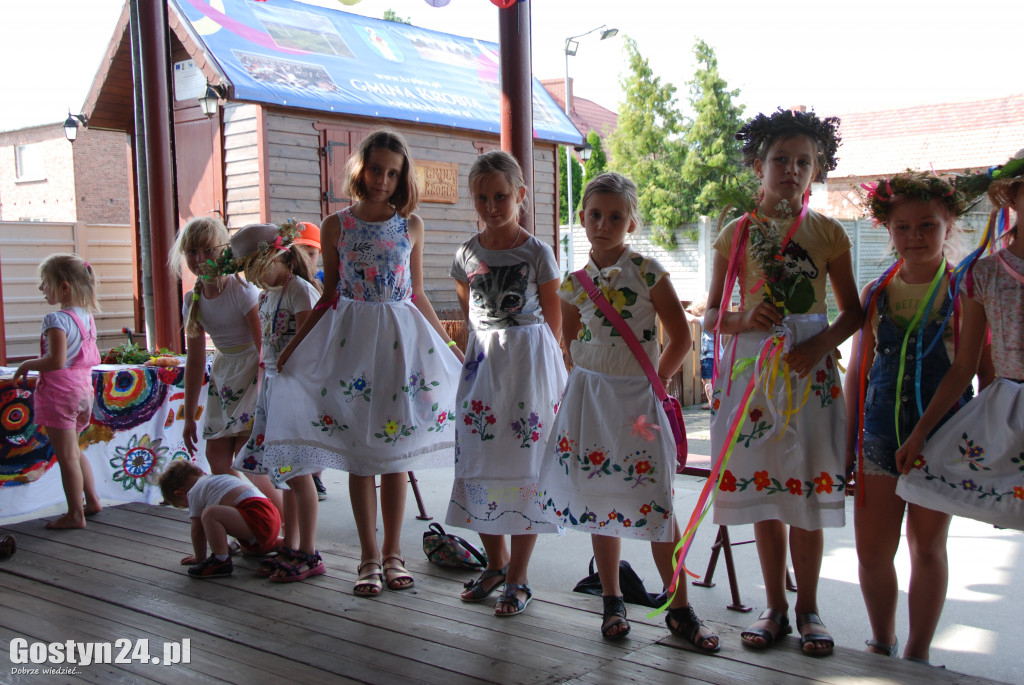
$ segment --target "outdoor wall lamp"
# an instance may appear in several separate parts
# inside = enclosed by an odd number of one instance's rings
[[[593,148],[588,142],[584,142],[583,146],[575,148],[581,160],[585,163],[591,158],[593,152]]]
[[[226,89],[221,85],[213,86],[208,83],[204,95],[198,98],[202,112],[209,118],[217,113],[220,99],[226,96]]]
[[[69,112],[68,117],[63,124],[65,135],[68,141],[72,143],[77,139],[78,133],[79,121],[83,127],[88,125],[88,119],[84,114],[74,115]]]

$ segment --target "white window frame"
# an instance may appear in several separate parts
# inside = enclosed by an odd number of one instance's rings
[[[46,174],[44,148],[43,143],[32,143],[15,146],[15,154],[16,182],[25,182],[46,180]]]

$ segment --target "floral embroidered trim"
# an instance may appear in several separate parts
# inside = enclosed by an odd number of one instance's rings
[[[809,498],[813,495],[820,494],[827,494],[844,491],[846,487],[846,477],[842,474],[831,475],[824,471],[810,480],[804,480],[793,477],[787,478],[784,486],[780,477],[771,477],[767,470],[756,471],[751,478],[738,478],[729,469],[723,473],[718,486],[719,490],[726,492],[742,492],[753,485],[756,491],[767,494],[786,493]]]

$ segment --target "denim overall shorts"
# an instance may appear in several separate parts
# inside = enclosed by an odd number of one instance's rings
[[[883,289],[877,298],[878,321],[874,362],[870,370],[866,392],[863,449],[865,459],[893,476],[899,476],[894,456],[901,442],[907,439],[920,417],[915,388],[917,370],[917,332],[912,332],[908,339],[901,394],[896,396],[901,350],[906,331],[900,328],[891,317],[888,306],[888,292]],[[953,302],[947,293],[938,313],[924,328],[924,348],[927,352],[921,361],[921,407],[926,408],[943,377],[951,366],[945,346],[940,340],[927,351],[936,335],[941,335],[940,328]],[[942,419],[932,432],[936,430],[973,396],[973,388],[969,386],[957,403]],[[895,415],[899,403],[899,441],[897,441]]]

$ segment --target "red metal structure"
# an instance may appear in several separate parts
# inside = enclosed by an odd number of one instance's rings
[[[522,0],[505,9],[499,9],[500,78],[501,88],[501,147],[512,154],[520,164],[524,173],[528,197],[534,197],[532,85],[531,43],[531,0]],[[536,232],[532,209],[528,209],[522,217],[523,225],[532,232]]]

